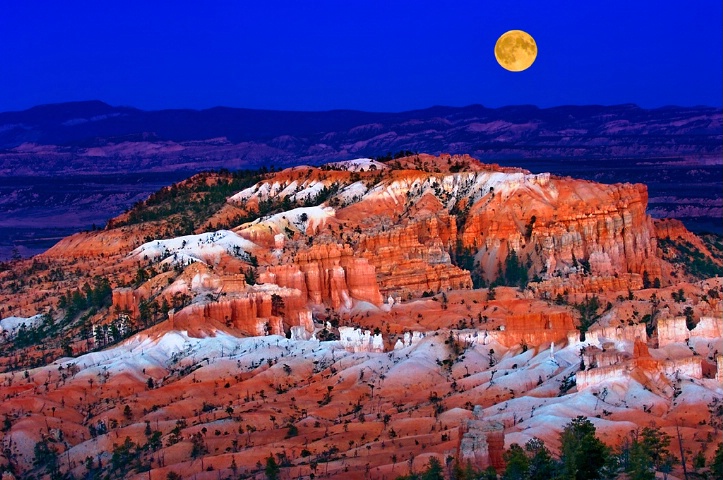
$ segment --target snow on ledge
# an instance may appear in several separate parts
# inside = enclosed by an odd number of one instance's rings
[[[257,248],[256,244],[241,237],[232,231],[223,230],[194,235],[189,235],[163,240],[155,240],[144,244],[132,251],[130,256],[167,261],[174,263],[188,263],[192,262],[213,263],[219,261],[222,254],[226,254],[244,257],[249,257],[251,251]]]
[[[42,318],[42,313],[34,316],[26,318],[13,316],[4,318],[5,319],[0,320],[0,333],[4,332],[8,332],[12,335],[24,324],[27,329],[33,327],[39,323]]]
[[[381,170],[389,168],[387,165],[369,158],[359,158],[357,159],[328,163],[326,165],[332,168],[337,168],[354,172],[376,170]]]

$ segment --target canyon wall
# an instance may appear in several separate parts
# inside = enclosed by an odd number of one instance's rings
[[[530,258],[533,272],[543,275],[558,271],[564,273],[574,272],[585,260],[591,276],[608,277],[618,273],[642,273],[646,270],[652,278],[662,276],[661,262],[657,256],[657,241],[652,219],[645,213],[648,198],[646,186],[626,184],[606,185],[570,179],[551,178],[539,175],[524,175],[514,182],[509,181],[501,185],[472,207],[460,236],[463,246],[480,252],[480,262],[487,278],[494,278],[499,264],[503,263],[510,250],[515,250],[521,259]]]
[[[285,335],[286,330],[293,326],[299,326],[309,333],[313,333],[314,328],[311,311],[307,309],[305,299],[300,291],[295,289],[280,289],[272,292],[249,292],[243,295],[229,298],[225,297],[213,302],[198,304],[193,304],[176,313],[171,318],[175,328],[186,328],[190,325],[199,325],[211,320],[239,330],[246,335],[261,336],[270,334],[277,335]]]
[[[383,301],[376,279],[375,269],[366,259],[355,257],[350,245],[328,244],[314,246],[297,254],[294,261],[294,266],[269,267],[269,271],[276,276],[276,283],[281,286],[292,286],[306,292],[309,300],[316,304],[327,303],[333,308],[351,307],[351,298],[366,301],[379,306]]]
[[[410,294],[417,297],[428,291],[436,292],[454,289],[466,289],[472,287],[470,273],[452,264],[448,251],[455,241],[457,233],[455,218],[445,213],[412,221],[405,225],[387,230],[361,235],[358,250],[365,259],[376,268],[380,289],[384,296],[398,296],[405,297]]]
[[[682,316],[678,316],[676,317],[672,317],[659,319],[657,324],[658,342],[658,347],[663,347],[672,343],[684,343],[690,338],[690,332],[687,327],[686,322],[686,318]]]

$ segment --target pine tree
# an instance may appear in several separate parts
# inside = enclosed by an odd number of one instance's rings
[[[280,468],[275,460],[273,455],[269,455],[266,460],[266,464],[264,470],[267,480],[278,480],[280,472]]]
[[[719,479],[723,478],[723,442],[718,444],[713,461],[711,465],[711,473],[713,473],[713,478]]]
[[[58,474],[59,468],[58,454],[45,438],[34,445],[34,466],[44,469],[54,478]]]
[[[529,461],[523,449],[518,444],[513,443],[503,456],[506,466],[503,476],[503,480],[526,480],[528,477]]]
[[[427,469],[422,475],[422,480],[444,480],[444,476],[443,469],[441,462],[435,457],[430,457],[428,464]]]
[[[598,479],[610,453],[608,447],[596,437],[594,425],[585,416],[578,416],[566,425],[560,436],[560,458],[562,465],[563,478],[573,480],[579,480]]]
[[[553,474],[555,465],[550,452],[544,444],[544,442],[538,438],[534,438],[525,443],[525,450],[533,456],[529,459],[528,480],[547,480],[553,477]]]

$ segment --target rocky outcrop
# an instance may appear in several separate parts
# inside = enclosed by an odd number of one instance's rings
[[[575,329],[574,317],[568,312],[536,312],[517,315],[511,315],[507,316],[502,330],[495,330],[484,333],[485,343],[492,339],[507,347],[518,346],[522,344],[529,345],[539,345],[557,342],[567,338],[568,332]]]
[[[702,369],[702,361],[700,357],[689,357],[680,359],[666,361],[662,363],[662,370],[665,375],[670,378],[676,378],[682,375],[690,378],[699,379],[703,378]]]
[[[632,343],[639,342],[647,342],[647,334],[645,324],[640,324],[611,327],[613,326],[591,328],[585,334],[585,338],[584,343],[592,345],[601,345],[607,342],[612,342],[616,344],[616,348],[620,346],[620,342],[628,342]],[[579,331],[572,331],[568,333],[568,344],[573,345],[577,345],[583,343],[582,336]]]
[[[654,219],[655,234],[658,239],[678,241],[686,242],[692,245],[706,255],[711,256],[711,252],[709,250],[699,237],[687,230],[681,221],[676,219]]]
[[[594,368],[605,367],[613,365],[617,365],[629,359],[631,355],[615,350],[608,351],[595,347],[587,347],[582,356],[585,365],[590,368]]]
[[[658,345],[659,347],[663,347],[672,343],[677,343],[686,342],[690,337],[690,332],[687,327],[686,322],[686,318],[681,316],[658,319],[658,325],[657,323]]]
[[[575,329],[574,319],[569,312],[539,312],[507,316],[503,325],[498,330],[466,330],[455,332],[454,335],[458,342],[468,345],[485,345],[493,341],[509,348],[524,345],[538,346],[563,341],[572,335],[571,331]]]
[[[620,364],[580,371],[576,375],[576,382],[577,390],[581,391],[604,382],[615,381],[621,381],[628,377],[633,378],[655,393],[672,398],[673,392],[671,381],[681,376],[697,379],[702,379],[702,360],[698,357],[688,357],[681,359],[660,362],[650,359],[644,361],[636,360]]]
[[[719,317],[701,317],[694,329],[693,328],[690,332],[691,337],[696,337],[714,339],[723,337],[723,318]]]
[[[343,246],[336,244],[325,244],[314,246],[297,254],[293,265],[270,266],[260,279],[274,283],[282,287],[295,288],[302,292],[308,300],[316,304],[328,303],[332,308],[351,307],[352,299],[370,302],[378,306],[382,304],[383,300],[376,281],[375,268],[364,259],[355,256],[350,246]]]
[[[619,381],[629,377],[634,379],[655,393],[670,398],[674,392],[672,381],[677,379],[681,376],[697,379],[703,378],[702,357],[693,356],[667,360],[657,360],[651,357],[647,346],[640,338],[634,341],[632,354],[613,349],[607,350],[594,347],[588,347],[582,356],[588,369],[579,371],[576,375],[576,383],[578,392],[605,381]]]
[[[293,326],[301,326],[306,332],[313,333],[314,329],[311,312],[306,308],[306,300],[299,290],[282,288],[277,290],[267,291],[253,291],[230,298],[226,297],[216,301],[190,305],[173,316],[173,322],[176,328],[181,328],[185,325],[197,325],[212,321],[240,330],[244,334],[253,336],[274,335],[282,335]]]
[[[563,277],[557,277],[549,278],[536,282],[531,282],[528,286],[537,296],[550,299],[554,299],[559,295],[563,295],[577,293],[598,293],[608,291],[614,292],[619,291],[638,290],[644,288],[641,274],[626,274],[624,273],[611,276],[591,276],[574,273]]]
[[[308,297],[306,283],[306,279],[304,274],[297,265],[288,264],[270,267],[269,266],[268,270],[260,274],[258,279],[261,284],[275,284],[281,287],[289,288],[293,288],[301,291],[303,295]]]
[[[134,321],[139,319],[139,306],[141,301],[147,299],[149,295],[148,291],[144,288],[140,288],[136,289],[124,287],[125,288],[117,288],[112,290],[112,306],[115,311],[119,313],[127,313],[130,319]]]
[[[609,366],[580,371],[575,374],[577,391],[582,391],[607,381],[622,380],[625,376],[629,376],[631,369],[629,365],[623,364]]]
[[[363,257],[376,267],[381,292],[385,296],[418,296],[428,291],[438,292],[453,289],[472,288],[472,283],[469,271],[464,270],[453,265],[448,251],[455,242],[457,232],[455,219],[445,213],[410,222],[403,226],[384,231],[378,231],[362,235],[358,249]]]
[[[87,258],[109,256],[128,252],[142,243],[143,228],[133,228],[125,227],[106,231],[82,232],[62,239],[42,255],[51,258]]]
[[[384,342],[381,334],[373,334],[368,330],[363,331],[357,328],[341,326],[339,330],[340,341],[342,345],[346,350],[357,353],[360,352],[374,352],[379,353],[384,351]]]
[[[512,249],[523,259],[528,258],[534,274],[547,275],[557,272],[565,274],[583,268],[594,276],[609,276],[615,273],[642,273],[646,271],[653,277],[662,275],[662,266],[658,258],[655,231],[652,220],[645,212],[647,204],[647,190],[645,186],[627,184],[605,185],[572,179],[519,174],[501,182],[471,208],[460,236],[463,246],[480,252],[478,258],[487,278],[494,278],[499,267]]]
[[[412,346],[416,344],[423,339],[427,335],[423,332],[414,331],[412,332],[405,332],[402,338],[396,340],[394,347],[394,350],[398,350],[407,347]]]
[[[498,422],[481,420],[481,408],[475,407],[475,419],[468,420],[462,424],[457,457],[462,464],[469,464],[481,471],[491,466],[499,471],[505,468],[503,457],[505,441],[504,426]]]

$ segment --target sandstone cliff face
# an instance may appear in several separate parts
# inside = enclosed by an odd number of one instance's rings
[[[677,317],[659,319],[657,325],[658,343],[659,347],[663,347],[672,343],[677,343],[686,342],[690,336],[690,332],[687,327],[685,317],[679,316]]]
[[[417,297],[428,291],[436,292],[445,290],[471,288],[472,284],[470,273],[453,265],[448,252],[454,244],[457,234],[455,218],[446,214],[438,216],[431,216],[387,231],[370,233],[361,237],[359,246],[362,256],[375,266],[378,274],[381,292],[385,296],[405,296],[409,294]]]
[[[498,422],[491,422],[477,418],[465,421],[461,429],[461,435],[458,446],[457,458],[463,463],[468,463],[480,470],[483,470],[490,466],[494,467],[498,471],[504,469],[504,460],[503,458],[505,442],[504,426]]]
[[[301,327],[310,334],[314,332],[314,327],[311,313],[306,306],[306,298],[299,290],[293,289],[281,288],[268,291],[250,291],[230,297],[223,297],[215,301],[193,304],[174,314],[171,318],[172,328],[181,329],[202,325],[210,321],[236,329],[247,335],[255,336],[274,335],[283,335],[294,326]]]
[[[131,320],[137,320],[139,317],[139,305],[142,300],[146,299],[149,295],[147,290],[143,288],[136,289],[128,288],[118,288],[113,290],[112,295],[112,306],[116,312],[127,312]]]
[[[314,246],[297,254],[293,265],[269,266],[267,278],[282,287],[296,288],[305,294],[308,300],[316,304],[328,303],[332,308],[351,307],[352,299],[369,302],[378,306],[382,304],[382,297],[377,284],[374,266],[369,264],[366,259],[355,257],[351,247],[337,244],[325,244]]]
[[[656,237],[652,219],[646,215],[647,193],[645,186],[625,184],[605,185],[571,179],[551,178],[547,176],[520,174],[499,185],[478,201],[471,209],[461,235],[464,246],[480,251],[480,262],[488,278],[492,278],[499,262],[503,262],[510,250],[515,250],[521,259],[529,258],[535,272],[541,274],[557,272],[567,273],[572,271],[584,261],[589,264],[589,273],[595,276],[609,276],[615,273],[642,273],[646,271],[653,277],[662,275],[661,263],[656,254]]]
[[[615,412],[599,424],[609,440],[615,427],[628,434],[631,422],[643,426],[651,420],[641,410],[653,392],[657,422],[669,429],[682,419],[700,439],[715,428],[695,417],[715,395],[719,399],[723,360],[720,354],[720,302],[710,290],[720,291],[720,278],[681,287],[700,321],[688,332],[684,317],[670,319],[662,308],[658,333],[663,349],[648,348],[645,324],[631,324],[649,311],[650,291],[633,293],[633,300],[617,299],[619,293],[642,288],[642,271],[655,277],[655,236],[643,211],[645,190],[633,185],[607,186],[479,164],[471,158],[421,156],[424,170],[410,157],[378,170],[329,171],[310,167],[269,174],[249,195],[271,215],[221,235],[209,232],[183,246],[184,238],[152,240],[142,254],[123,258],[136,241],[122,229],[78,236],[64,244],[70,249],[67,264],[47,256],[48,272],[36,270],[27,295],[7,294],[12,275],[33,269],[28,260],[20,269],[0,271],[3,309],[13,296],[42,309],[49,271],[71,271],[55,290],[65,292],[76,287],[79,268],[85,276],[107,275],[113,285],[125,284],[137,271],[151,278],[138,289],[115,289],[111,311],[102,310],[91,319],[98,328],[123,309],[137,317],[141,299],[187,305],[156,326],[106,350],[28,370],[28,377],[17,381],[17,353],[0,358],[0,367],[14,369],[1,379],[6,398],[0,416],[11,416],[14,435],[64,428],[69,462],[78,465],[72,475],[83,476],[85,453],[111,450],[113,437],[142,442],[145,422],[189,419],[181,445],[162,447],[168,468],[202,476],[200,462],[187,463],[191,436],[205,424],[211,432],[219,420],[240,414],[259,431],[209,437],[214,469],[228,471],[233,455],[223,454],[241,445],[245,469],[277,451],[280,429],[268,421],[271,404],[277,419],[298,418],[305,435],[286,439],[288,450],[309,448],[313,456],[325,455],[323,442],[304,443],[303,437],[328,438],[349,463],[329,462],[331,477],[366,478],[365,463],[377,462],[379,477],[406,473],[392,457],[426,459],[421,453],[446,458],[458,441],[460,457],[480,467],[501,467],[507,429],[509,443],[541,435],[554,447],[558,432],[550,430],[549,419],[601,413],[587,392],[559,395],[560,377],[578,369],[582,347],[585,369],[577,373],[578,391],[608,383]],[[451,292],[415,302],[408,299],[426,292],[470,287],[470,274],[452,262],[475,269],[475,261],[489,278],[512,248],[531,272],[544,278],[526,290],[498,286],[494,300],[487,289]],[[118,397],[129,399],[134,416],[109,435],[82,440],[76,432],[87,432],[87,423],[78,412],[105,404],[93,422],[122,417]],[[602,305],[615,302],[581,342],[571,303],[582,299],[579,291],[598,294]],[[316,342],[312,311],[323,322],[325,315],[340,319],[340,341]],[[305,201],[324,190],[329,194],[320,205],[288,208],[274,199],[299,196]],[[350,439],[386,437],[394,428],[393,450],[375,441],[363,455]],[[350,418],[349,431],[338,424],[338,415],[354,405],[364,407]],[[542,300],[567,291],[572,299],[566,306]],[[466,353],[451,360],[450,333]],[[69,347],[79,355],[94,344],[78,340]],[[481,413],[469,422],[468,402],[479,403]],[[307,477],[312,473],[307,461],[290,473]],[[676,392],[686,400],[685,411],[673,407]],[[81,259],[103,253],[104,242],[118,239],[101,258]],[[52,358],[39,348],[28,355],[31,359]],[[32,446],[21,450],[31,472]],[[679,314],[689,303],[675,303],[667,311]],[[674,287],[657,292],[664,305]],[[88,378],[110,380],[109,385],[89,384]],[[685,237],[670,224],[665,234]],[[649,390],[641,400],[638,382]],[[377,327],[393,337],[371,334]]]
[[[284,318],[283,330],[306,322],[306,303],[338,309],[351,309],[355,300],[381,306],[384,298],[412,298],[430,292],[472,288],[471,272],[453,264],[453,259],[491,281],[512,249],[530,273],[542,278],[529,286],[535,296],[554,298],[557,294],[594,293],[640,289],[644,271],[652,278],[666,274],[666,263],[657,257],[656,236],[669,235],[685,236],[685,230],[673,222],[654,222],[645,214],[647,192],[644,186],[627,184],[606,185],[484,164],[466,156],[416,156],[399,159],[394,166],[353,169],[338,164],[327,169],[306,167],[275,173],[230,198],[230,204],[244,205],[245,212],[270,203],[270,215],[238,227],[232,232],[203,234],[203,246],[181,244],[181,248],[202,248],[216,252],[207,272],[164,287],[169,275],[149,284],[149,296],[164,295],[167,300],[176,292],[214,297],[197,316],[231,324],[244,331],[261,332],[257,319]],[[563,341],[574,328],[571,318],[549,317],[507,318],[506,331],[486,333],[507,345]],[[144,229],[140,226],[77,236],[66,245],[77,255],[96,254],[100,245],[111,242],[110,252],[133,246]],[[262,295],[247,286],[239,272],[247,272],[250,263],[261,265],[256,270],[259,282],[299,292],[284,298],[284,307],[273,315],[263,310],[266,300],[251,301],[249,295]],[[120,292],[114,295],[114,305],[136,316],[139,299]],[[158,261],[158,256],[148,255],[127,259],[137,263]],[[150,242],[154,245],[175,245],[179,238]],[[324,191],[323,201],[311,207],[308,202],[318,197]],[[286,210],[277,210],[281,199]]]

